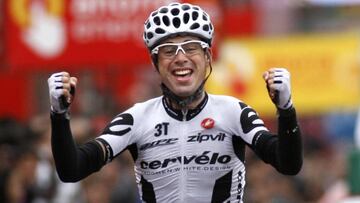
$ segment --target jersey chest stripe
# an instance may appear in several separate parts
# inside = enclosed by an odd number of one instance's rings
[[[149,182],[142,176],[140,182],[142,186],[141,185],[142,193],[142,200],[147,203],[156,203],[156,199],[153,185]]]
[[[211,198],[211,203],[223,202],[229,198],[230,197],[230,193],[232,182],[232,170],[220,178],[216,180],[213,190],[212,199]]]

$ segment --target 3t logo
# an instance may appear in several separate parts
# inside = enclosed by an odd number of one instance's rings
[[[155,126],[155,128],[157,132],[153,135],[156,137],[158,137],[162,135],[167,135],[168,133],[168,129],[169,123],[167,122],[163,122],[158,124]]]

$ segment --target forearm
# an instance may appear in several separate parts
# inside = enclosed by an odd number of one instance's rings
[[[293,175],[297,174],[300,170],[302,166],[302,143],[301,134],[299,128],[297,124],[296,115],[295,109],[292,109],[288,111],[279,111],[278,124],[278,135],[273,135],[266,131],[259,132],[256,139],[255,138],[252,144],[252,147],[258,156],[265,162],[270,164],[280,172],[280,173],[288,175]]]
[[[72,136],[69,119],[65,118],[65,114],[57,114],[51,113],[51,124],[52,128],[51,135],[51,143],[53,155],[55,161],[56,169],[58,173],[60,179],[65,182],[75,182],[80,180],[86,177],[92,173],[99,170],[103,166],[104,162],[103,153],[101,148],[99,144],[95,141],[91,141],[79,147],[75,143]]]
[[[302,147],[302,143],[301,132],[297,122],[296,113],[295,109],[293,108],[287,110],[278,110],[278,135],[279,139],[277,147],[277,170],[284,174],[293,175],[297,174],[301,169],[303,160]]]

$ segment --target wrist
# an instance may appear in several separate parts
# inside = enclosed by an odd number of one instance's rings
[[[289,117],[295,115],[293,114],[297,114],[296,113],[295,109],[293,105],[292,104],[289,108],[285,109],[284,109],[277,107],[277,115],[281,117]]]
[[[69,110],[67,109],[62,109],[60,110],[56,108],[55,109],[53,105],[50,106],[50,111],[57,114],[63,114],[67,112]]]
[[[285,101],[287,102],[281,102],[281,104],[278,104],[277,107],[279,109],[284,109],[282,110],[290,109],[293,105],[292,100],[290,95],[287,100]]]
[[[70,118],[70,113],[66,110],[60,111],[60,112],[55,110],[52,106],[50,112],[51,117],[58,118],[64,118],[69,120]]]

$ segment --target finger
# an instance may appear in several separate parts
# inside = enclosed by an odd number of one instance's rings
[[[65,100],[69,100],[69,99],[71,96],[70,91],[67,89],[63,89],[63,93],[61,94],[67,99]]]
[[[267,71],[265,71],[262,76],[265,81],[267,81],[267,80],[269,76],[269,72]]]
[[[76,88],[77,82],[78,81],[76,77],[70,77],[70,85],[75,88]]]
[[[64,71],[60,73],[63,75],[61,76],[66,77],[70,77],[70,74],[68,72]]]

